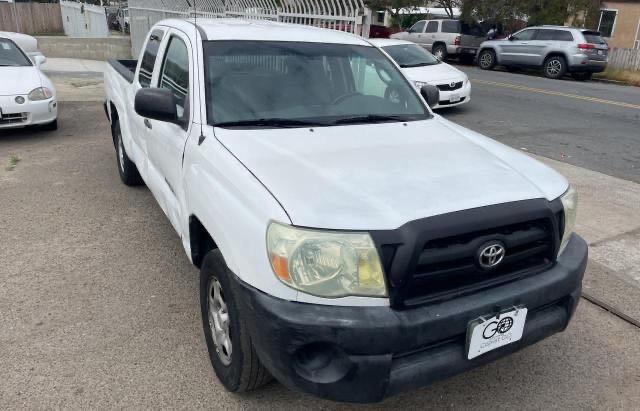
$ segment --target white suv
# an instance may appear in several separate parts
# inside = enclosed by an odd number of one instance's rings
[[[410,28],[406,31],[393,34],[389,38],[410,41],[422,46],[433,53],[438,59],[442,60],[446,59],[449,55],[457,55],[461,50],[461,24],[459,20],[422,20],[417,22]]]

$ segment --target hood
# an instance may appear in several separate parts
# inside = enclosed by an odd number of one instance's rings
[[[407,123],[393,123],[329,127],[286,129],[246,130],[215,129],[216,137],[269,189],[282,205],[295,225],[320,228],[361,230],[394,229],[409,221],[455,211],[514,201],[537,198],[555,199],[567,190],[567,181],[553,170],[524,154],[436,116],[434,119]]]
[[[445,63],[435,64],[436,65],[404,68],[400,69],[405,73],[406,76],[415,81],[427,82],[433,84],[439,83],[443,81],[450,81],[454,80],[458,81],[463,79],[467,76],[463,72]]]
[[[25,66],[21,67],[0,67],[0,95],[26,95],[34,89],[34,88],[41,87],[42,82],[38,68],[35,66]]]

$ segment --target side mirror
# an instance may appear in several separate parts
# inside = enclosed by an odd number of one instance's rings
[[[436,86],[429,84],[422,86],[420,92],[421,94],[431,108],[438,104],[440,99],[439,90]]]
[[[38,66],[40,66],[46,62],[46,57],[42,55],[38,55],[34,56],[34,63]]]
[[[515,38],[514,39],[513,35],[509,35],[507,39],[510,41],[513,41]]]
[[[134,106],[136,113],[143,117],[155,120],[179,124],[176,103],[174,95],[170,90],[162,88],[142,88],[136,93]]]

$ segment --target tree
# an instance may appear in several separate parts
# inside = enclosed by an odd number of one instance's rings
[[[458,9],[462,8],[463,2],[463,0],[435,0],[434,3],[435,4],[444,9],[447,14],[449,18],[455,18],[453,10],[454,8],[458,8]]]

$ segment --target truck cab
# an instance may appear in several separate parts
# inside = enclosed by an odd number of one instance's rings
[[[259,20],[219,19],[173,20],[161,21],[150,30],[138,61],[111,61],[105,73],[105,110],[111,127],[118,173],[126,185],[147,185],[175,229],[189,259],[200,271],[200,300],[204,336],[215,373],[227,390],[238,392],[259,388],[273,378],[290,388],[337,401],[374,402],[487,363],[565,329],[578,303],[587,257],[587,244],[573,232],[577,200],[575,191],[562,176],[527,155],[442,118],[429,108],[440,99],[436,86],[415,87],[384,52],[359,36],[331,30]]]

